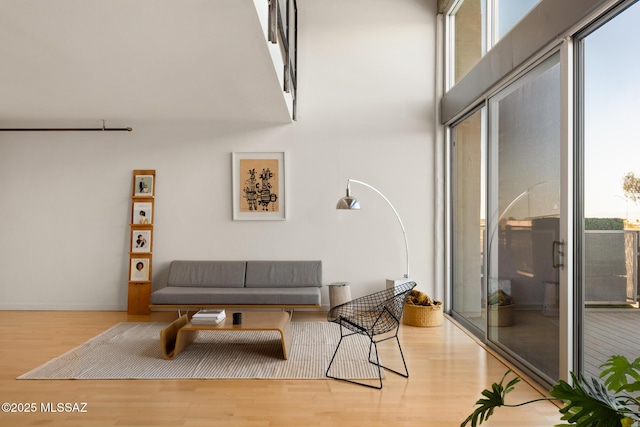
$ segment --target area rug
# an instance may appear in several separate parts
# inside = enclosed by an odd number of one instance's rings
[[[328,322],[292,322],[292,342],[287,361],[282,358],[282,350],[279,334],[274,331],[221,331],[211,332],[201,331],[197,338],[173,360],[162,359],[159,336],[160,332],[169,323],[159,322],[124,322],[118,324],[74,349],[18,377],[18,379],[325,379],[326,370],[340,337],[339,325]],[[376,366],[367,362],[369,342],[364,336],[353,336],[344,340],[331,373],[345,378],[358,379],[377,378],[378,372]]]

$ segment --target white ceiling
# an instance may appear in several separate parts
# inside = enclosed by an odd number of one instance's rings
[[[0,123],[18,122],[36,125],[40,122],[65,121],[118,122],[156,120],[194,121],[233,121],[286,122],[291,120],[269,53],[253,0],[1,0],[0,5]]]

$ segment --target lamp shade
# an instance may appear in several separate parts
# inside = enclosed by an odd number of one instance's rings
[[[360,205],[357,199],[356,198],[349,195],[346,196],[341,198],[338,202],[336,206],[336,209],[344,209],[348,210],[355,209],[360,209]]]

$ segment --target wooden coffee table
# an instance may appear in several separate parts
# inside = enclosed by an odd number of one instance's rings
[[[286,312],[243,312],[242,317],[242,324],[238,325],[232,324],[232,313],[228,313],[227,317],[218,325],[213,325],[191,324],[188,315],[182,316],[173,322],[160,332],[160,339],[163,357],[170,360],[173,359],[191,343],[197,336],[199,331],[278,331],[280,334],[284,359],[287,359],[291,341],[291,333],[290,314]]]

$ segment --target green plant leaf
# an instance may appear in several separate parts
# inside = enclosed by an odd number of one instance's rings
[[[504,375],[499,383],[492,383],[491,390],[487,389],[482,391],[482,395],[487,398],[479,399],[475,404],[480,406],[461,424],[461,427],[466,426],[470,421],[472,426],[475,427],[480,424],[491,416],[495,408],[505,405],[505,396],[514,389],[515,385],[522,380],[518,376],[508,382],[506,388],[503,384],[506,378],[512,371],[508,370]]]
[[[631,363],[625,356],[612,356],[608,361],[601,365],[601,368],[605,368],[599,376],[605,380],[605,385],[611,390],[617,392],[622,391],[635,392],[640,391],[640,358],[636,359]],[[635,382],[629,383],[628,378],[632,378]]]
[[[521,379],[517,376],[504,386],[505,381],[511,370],[507,371],[500,382],[492,385],[491,389],[487,389],[482,392],[483,398],[476,402],[477,408],[460,426],[464,427],[469,423],[474,427],[486,421],[493,413],[495,408],[502,406],[507,407],[520,406],[542,400],[559,400],[564,402],[565,406],[560,409],[561,419],[567,423],[555,427],[640,427],[640,400],[636,397],[627,393],[640,391],[640,357],[631,363],[624,356],[613,356],[601,367],[606,368],[600,376],[605,382],[593,377],[588,383],[582,376],[571,373],[572,385],[562,379],[552,389],[549,393],[551,397],[542,398],[514,405],[505,403],[505,397]]]
[[[624,417],[621,412],[630,411],[617,400],[615,396],[611,396],[605,386],[594,378],[591,384],[587,383],[582,377],[578,378],[572,373],[573,386],[562,380],[550,390],[550,395],[565,402],[565,406],[559,410],[563,415],[561,419],[580,427],[621,427],[621,421]]]

